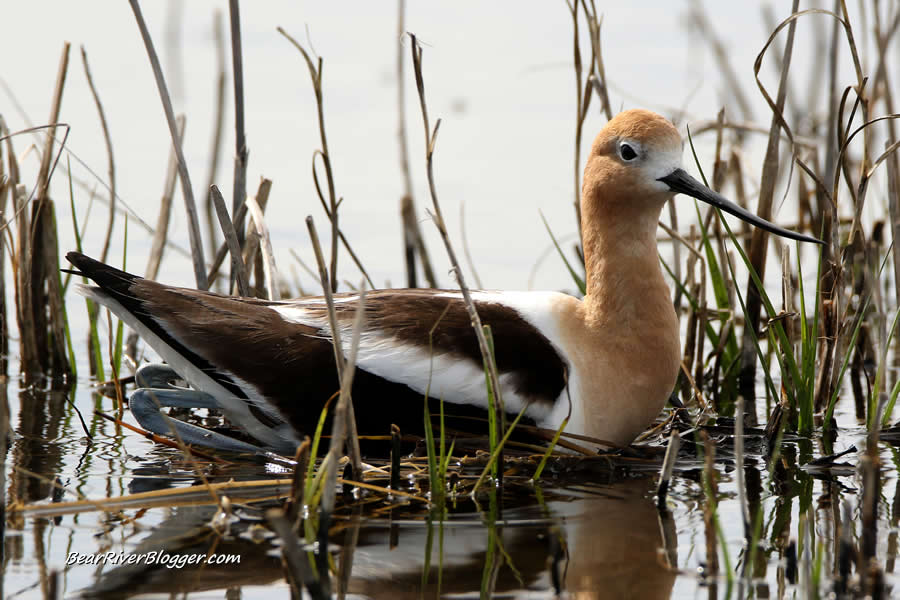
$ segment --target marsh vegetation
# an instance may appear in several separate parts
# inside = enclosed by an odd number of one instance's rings
[[[103,59],[63,44],[51,100],[47,121],[19,127],[0,104],[0,202],[4,223],[0,255],[0,447],[4,448],[3,597],[124,597],[141,593],[263,597],[269,584],[301,596],[438,597],[443,594],[617,597],[890,597],[895,589],[900,511],[897,324],[900,318],[900,169],[895,105],[900,6],[889,2],[773,5],[761,12],[767,30],[751,73],[735,67],[727,49],[729,33],[695,1],[681,8],[689,31],[725,82],[722,110],[699,119],[668,111],[688,140],[686,163],[715,189],[765,218],[823,239],[821,250],[773,238],[759,229],[733,228],[713,209],[667,210],[660,225],[660,259],[669,276],[682,329],[683,362],[670,405],[631,448],[612,448],[600,441],[519,427],[498,408],[487,413],[481,435],[465,435],[448,424],[454,407],[423,399],[423,437],[396,429],[383,432],[384,455],[360,457],[352,421],[353,335],[336,355],[341,388],[294,457],[248,457],[195,448],[135,431],[126,409],[135,367],[155,356],[108,313],[73,292],[81,277],[60,269],[63,252],[73,248],[148,277],[163,279],[163,261],[184,261],[197,288],[270,299],[381,287],[370,260],[347,230],[354,208],[340,193],[345,181],[365,175],[339,169],[332,133],[358,124],[330,118],[326,79],[341,76],[295,24],[264,33],[281,46],[282,71],[315,100],[310,110],[291,115],[315,130],[315,144],[294,151],[314,181],[305,238],[289,269],[279,262],[267,215],[278,180],[251,181],[239,1],[214,19],[215,93],[206,180],[183,148],[186,120],[173,109],[169,85],[138,1],[130,0],[134,27],[155,79],[171,150],[153,225],[140,220],[119,195],[115,133],[105,117],[104,91],[90,76]],[[402,224],[393,278],[407,286],[481,286],[466,239],[451,232],[443,215],[461,206],[441,187],[441,122],[433,107],[431,48],[408,32],[401,1],[395,30],[397,82],[414,82],[415,97],[398,84],[400,194],[382,217]],[[595,2],[571,0],[568,39],[571,101],[570,178],[560,178],[557,202],[573,206],[568,226],[544,218],[550,256],[574,293],[584,293],[584,266],[577,231],[584,153],[595,122],[613,117],[623,100],[607,77],[608,56],[619,50],[603,43],[608,22]],[[107,158],[106,167],[86,177],[66,141],[75,124],[60,121],[66,85],[80,66],[95,104]],[[240,566],[186,564],[175,573],[165,564],[66,564],[70,553],[240,555]],[[484,356],[486,398],[499,405],[490,326],[471,315]],[[229,97],[234,107],[233,165],[220,164]],[[228,433],[228,423],[213,411],[178,417]],[[175,203],[183,204],[183,224],[171,219]],[[428,182],[419,194],[413,179]],[[504,244],[500,223],[494,243]]]

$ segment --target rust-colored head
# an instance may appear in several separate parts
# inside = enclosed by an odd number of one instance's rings
[[[607,203],[616,205],[603,208],[620,210],[657,211],[674,193],[668,185],[659,180],[681,167],[682,139],[673,124],[662,116],[647,110],[635,109],[622,112],[612,119],[597,136],[592,146],[585,169],[583,184],[583,208],[590,210],[593,203]]]
[[[663,204],[676,193],[686,194],[732,214],[753,225],[783,237],[821,244],[816,238],[783,229],[732,203],[693,178],[681,168],[682,140],[674,125],[662,116],[647,110],[636,109],[622,112],[609,121],[594,141],[585,169],[582,191],[582,214],[591,221],[585,228],[587,236],[591,227],[599,229],[617,220],[620,231],[629,221],[648,235],[653,231]]]

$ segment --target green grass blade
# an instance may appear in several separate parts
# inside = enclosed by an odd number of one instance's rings
[[[585,280],[578,275],[566,257],[551,229],[544,215],[541,212],[539,213],[547,231],[559,255],[563,261],[569,273],[582,295],[586,294],[586,287]]]

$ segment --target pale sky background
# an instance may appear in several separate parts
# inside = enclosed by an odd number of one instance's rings
[[[574,96],[571,19],[565,3],[503,3],[459,2],[409,6],[405,29],[417,33],[425,48],[425,78],[430,117],[443,119],[434,160],[438,192],[453,240],[460,246],[460,209],[464,204],[469,247],[485,287],[526,289],[531,269],[551,244],[538,215],[542,210],[557,235],[572,240]],[[404,285],[398,205],[402,190],[398,153],[395,60],[399,44],[408,55],[409,41],[397,36],[396,5],[370,2],[330,3],[267,2],[242,4],[247,139],[250,150],[248,193],[254,193],[260,175],[274,180],[267,218],[281,271],[290,273],[290,247],[312,263],[303,217],[312,213],[324,235],[328,222],[315,196],[309,163],[319,144],[314,98],[305,64],[297,51],[274,29],[280,25],[324,59],[325,120],[338,193],[342,197],[341,226],[378,285]],[[27,2],[8,6],[7,32],[0,38],[1,76],[26,115],[0,89],[0,110],[12,130],[46,122],[63,40],[73,43],[61,119],[73,126],[67,146],[105,180],[107,156],[97,115],[85,78],[78,46],[84,45],[111,129],[120,197],[146,222],[155,223],[171,143],[149,64],[129,3]],[[711,119],[722,105],[733,120],[743,119],[703,39],[689,25],[689,3],[597,3],[603,17],[603,49],[613,109],[647,107],[671,116],[683,112],[688,121]],[[198,193],[207,183],[217,61],[212,31],[213,13],[227,4],[144,2],[144,13],[168,76],[177,111],[187,113],[186,154],[193,184]],[[729,58],[752,103],[756,122],[768,128],[768,112],[753,80],[752,63],[767,38],[761,4],[706,2],[707,15],[727,46]],[[411,69],[407,55],[407,124],[418,211],[443,286],[452,286],[443,248],[423,208],[429,205],[424,168],[423,134]],[[230,205],[234,131],[232,90],[229,74],[225,138],[217,181]],[[794,69],[809,69],[815,50],[811,33],[827,24],[825,17],[807,17],[798,30]],[[572,288],[560,260],[551,254],[536,273],[534,288]],[[129,264],[142,272],[150,236],[132,223],[129,239]],[[159,278],[190,285],[193,274],[186,260],[170,252]],[[85,250],[98,254],[105,225],[105,207],[97,202],[92,210]],[[169,238],[187,247],[187,230],[179,191]],[[60,172],[55,180],[61,222],[70,222],[65,179]],[[595,101],[585,127],[585,148],[605,121]],[[749,179],[757,179],[762,157],[751,154],[744,165]],[[120,262],[123,227],[119,220],[111,260]],[[76,187],[76,204],[83,219],[90,193]],[[708,169],[712,135],[697,140]],[[360,279],[354,268],[343,268],[341,276],[355,283]],[[17,137],[15,150],[22,155],[32,138]],[[33,173],[39,161],[33,152],[22,161]],[[805,98],[805,72],[796,79],[799,96]],[[765,81],[775,87],[772,67],[762,69]],[[78,165],[72,167],[80,179],[96,181]],[[690,220],[693,208],[682,198],[682,214]],[[63,250],[74,244],[64,226]],[[180,11],[180,27],[172,27],[173,11]],[[166,39],[181,39],[176,54]],[[775,3],[784,18],[789,4]],[[796,220],[786,208],[785,224]]]

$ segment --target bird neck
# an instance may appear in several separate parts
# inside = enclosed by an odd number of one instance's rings
[[[584,227],[582,239],[586,270],[586,292],[584,303],[588,313],[595,320],[615,319],[619,324],[632,321],[631,317],[647,316],[647,309],[665,310],[664,303],[671,310],[670,292],[660,268],[656,238],[657,223],[662,206],[648,208],[646,204],[629,200],[614,202],[582,202],[582,210]]]

